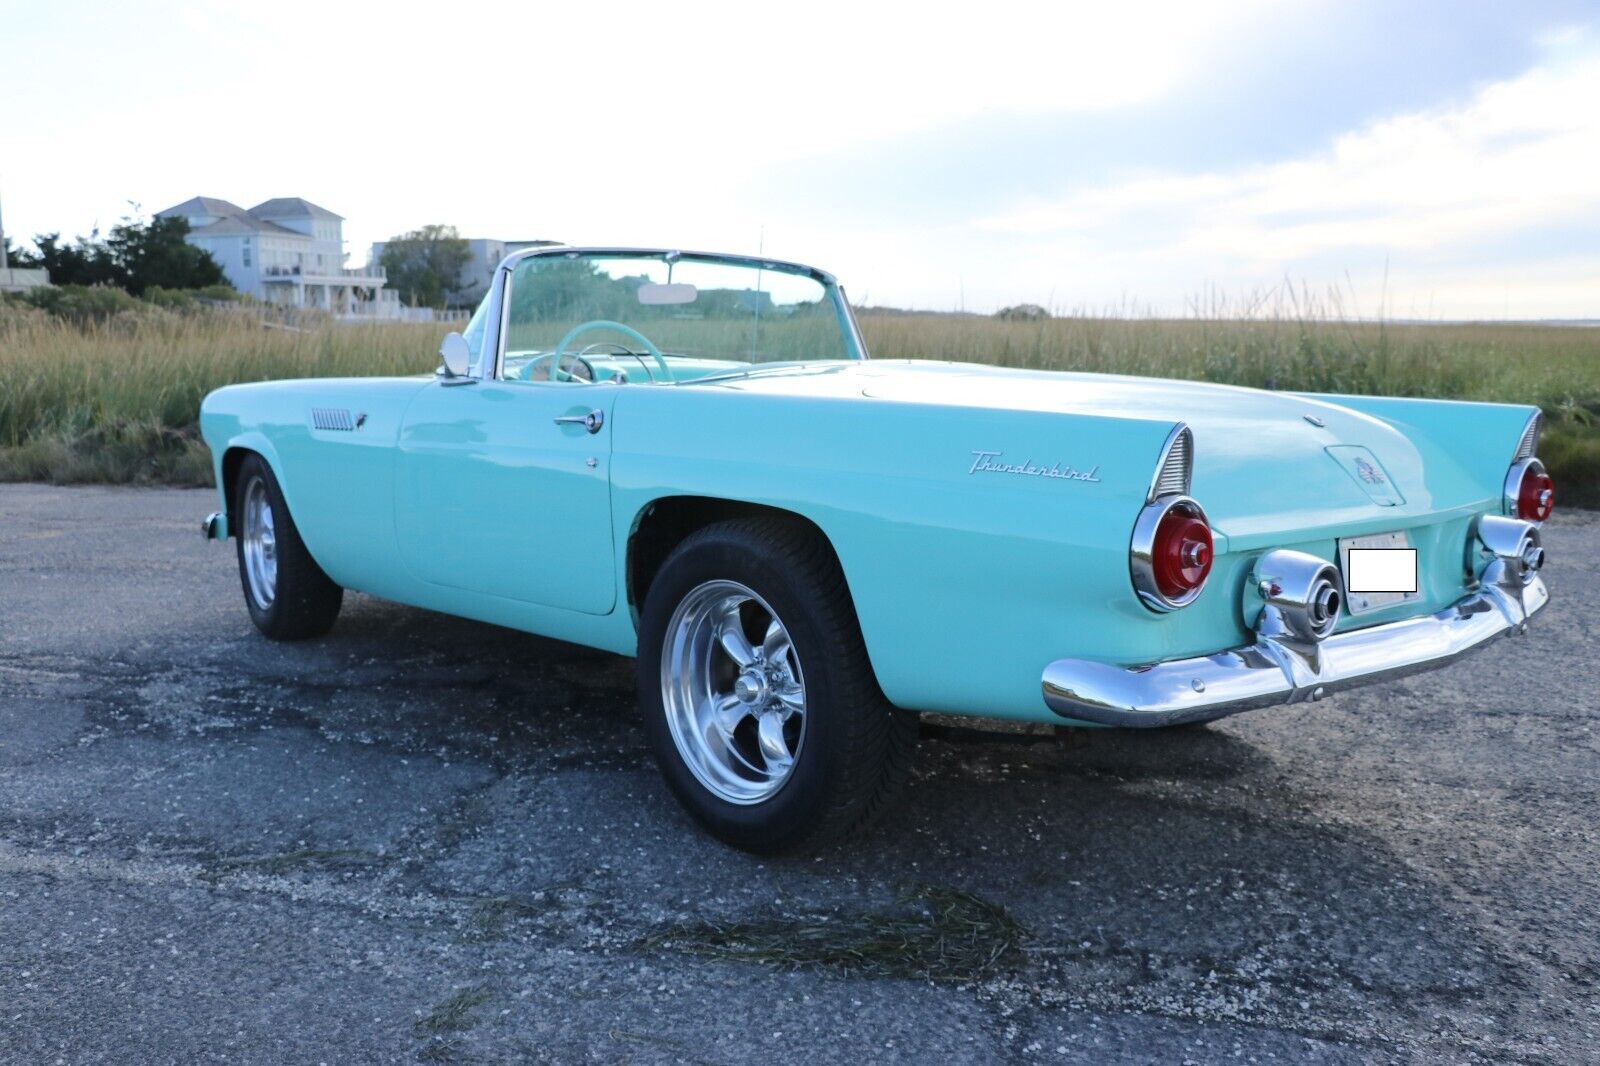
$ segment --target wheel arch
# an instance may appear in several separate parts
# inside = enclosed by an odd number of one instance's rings
[[[278,461],[278,453],[265,436],[251,432],[231,438],[216,462],[216,486],[222,498],[222,512],[227,515],[227,528],[230,536],[234,535],[234,494],[238,487],[238,468],[244,465],[246,456],[256,455],[267,466],[278,481],[278,491],[282,491],[286,503],[290,504],[290,511],[294,511],[294,505],[290,498],[290,488],[283,476],[283,464]]]
[[[290,485],[284,475],[283,466],[275,450],[264,436],[251,433],[230,439],[217,462],[218,487],[224,512],[227,516],[230,537],[236,535],[236,517],[233,512],[239,472],[247,456],[255,455],[268,465],[291,513],[298,514]]]
[[[628,606],[637,627],[640,611],[651,584],[668,556],[677,544],[699,530],[719,522],[748,517],[772,517],[804,524],[826,543],[838,561],[838,554],[827,534],[816,522],[801,513],[782,508],[735,499],[695,495],[674,495],[656,498],[641,508],[634,517],[628,536],[625,567],[625,592]]]

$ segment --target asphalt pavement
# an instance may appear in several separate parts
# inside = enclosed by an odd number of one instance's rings
[[[1545,529],[1553,602],[1525,638],[1504,641],[1453,668],[1306,704],[1173,731],[995,734],[929,723],[916,776],[897,808],[870,833],[818,856],[758,861],[700,835],[661,785],[642,740],[628,659],[353,595],[329,638],[290,646],[261,639],[244,612],[232,547],[202,542],[198,522],[215,504],[207,491],[0,485],[0,1062],[1062,1062],[1594,1062],[1600,1055],[1600,736],[1600,515],[1560,514]]]

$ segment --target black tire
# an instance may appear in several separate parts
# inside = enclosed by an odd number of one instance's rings
[[[798,522],[754,517],[718,523],[689,536],[672,551],[649,588],[642,613],[638,665],[639,688],[649,742],[669,787],[687,810],[708,832],[736,848],[764,854],[820,845],[858,830],[885,807],[911,770],[918,733],[918,717],[890,706],[874,679],[844,575],[829,545],[817,532]],[[730,803],[701,782],[680,752],[669,725],[662,681],[664,643],[677,606],[694,590],[711,581],[735,581],[758,594],[784,622],[804,673],[806,731],[789,774],[774,795],[755,803]]]
[[[243,460],[236,478],[230,531],[235,538],[242,590],[251,619],[262,634],[274,640],[299,640],[323,635],[332,628],[342,605],[343,589],[328,578],[305,547],[270,466],[259,455],[251,454]],[[276,570],[271,597],[266,603],[253,587],[247,563],[246,532],[246,502],[257,483],[264,489],[266,505],[271,510]]]

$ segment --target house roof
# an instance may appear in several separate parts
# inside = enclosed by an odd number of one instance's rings
[[[247,210],[225,199],[197,196],[158,212],[157,216],[217,216],[217,221],[192,229],[192,233],[216,236],[250,233],[266,233],[310,239],[307,233],[278,224],[274,219],[328,219],[342,221],[342,217],[302,198],[294,197],[270,199]]]
[[[224,217],[244,215],[246,211],[237,205],[223,199],[201,196],[196,197],[158,212],[157,216],[184,215],[215,215]]]
[[[341,216],[299,197],[286,197],[267,200],[251,208],[248,213],[254,217],[264,219],[287,218],[311,218],[343,220]]]
[[[307,240],[311,239],[309,235],[280,225],[270,221],[254,218],[246,214],[224,217],[212,223],[190,230],[192,235],[220,236],[233,234],[262,233],[290,236]]]

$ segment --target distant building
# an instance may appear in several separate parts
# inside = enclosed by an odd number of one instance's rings
[[[46,269],[0,268],[0,293],[23,293],[33,289],[47,287],[51,284]]]
[[[158,217],[184,216],[190,226],[187,242],[212,254],[232,287],[266,302],[286,306],[323,309],[337,314],[399,317],[400,309],[395,293],[385,289],[386,279],[378,263],[364,269],[345,269],[341,216],[301,198],[272,198],[247,210],[226,200],[199,196],[156,213]]]
[[[454,308],[474,308],[488,289],[494,270],[506,255],[524,248],[553,245],[560,242],[545,240],[502,240],[470,237],[467,241],[471,256],[461,271],[458,288],[449,291],[446,295],[447,306]],[[369,262],[374,268],[381,269],[381,257],[388,242],[374,242],[370,248]]]
[[[48,273],[45,269],[17,268],[12,266],[6,254],[6,244],[3,223],[0,223],[0,293],[22,293],[38,288],[51,286]]]

